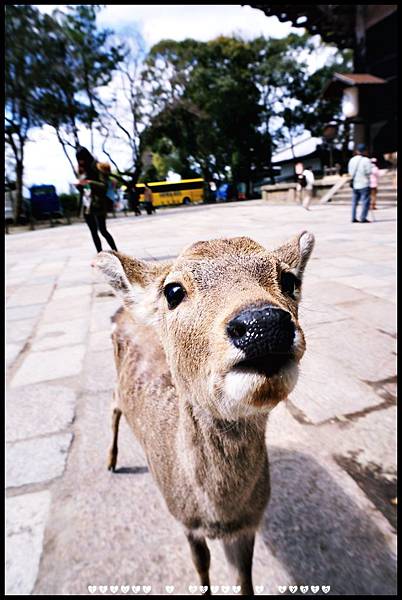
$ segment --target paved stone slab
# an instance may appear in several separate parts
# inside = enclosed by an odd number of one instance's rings
[[[25,319],[21,320],[6,321],[6,342],[18,342],[20,341],[25,342],[29,337],[33,331],[35,325],[37,321],[36,319]]]
[[[373,297],[372,298],[360,301],[359,303],[351,302],[338,303],[337,308],[345,314],[356,319],[372,328],[384,330],[391,334],[396,333],[396,306],[394,303]]]
[[[64,273],[59,277],[58,282],[58,286],[61,287],[74,285],[75,286],[87,285],[90,280],[91,274],[90,268],[91,270],[90,264],[88,264],[88,269],[84,270],[73,271],[70,273]]]
[[[21,275],[17,277],[15,276],[10,276],[8,271],[5,278],[6,287],[7,286],[13,287],[12,286],[18,287],[22,285],[26,282],[27,276],[25,275]]]
[[[91,315],[90,328],[90,333],[95,333],[101,331],[107,331],[110,333],[112,325],[111,318],[122,304],[120,300],[114,297],[113,300],[106,301],[104,298],[101,303],[98,298],[95,305],[94,303]]]
[[[24,287],[19,291],[14,293],[8,300],[8,306],[12,307],[15,306],[22,306],[43,303],[47,302],[52,292],[53,288],[53,284],[48,284],[46,285],[34,285],[36,286],[29,285]]]
[[[6,595],[30,595],[33,590],[38,573],[45,527],[50,505],[51,495],[49,491],[43,491],[36,493],[26,494],[9,498],[6,501]]]
[[[369,289],[363,289],[363,291],[379,298],[382,298],[390,302],[396,303],[397,292],[396,289],[396,284],[392,285],[386,285],[379,287],[372,287]]]
[[[41,274],[48,275],[53,274],[58,275],[65,265],[65,261],[46,261],[41,264],[35,269],[35,274]]]
[[[303,284],[303,297],[307,296],[314,299],[314,303],[318,298],[320,303],[327,304],[331,306],[337,305],[338,303],[352,301],[357,302],[361,300],[370,298],[368,291],[364,292],[349,285],[346,285],[329,280],[320,279],[312,282],[307,279]]]
[[[368,407],[373,407],[381,403],[382,399],[366,384],[362,383],[354,376],[346,371],[338,361],[323,355],[319,351],[315,352],[310,348],[303,358],[300,368],[299,382],[295,390],[290,394],[289,398],[293,404],[301,410],[311,423],[320,423],[336,416],[358,412]]]
[[[324,260],[320,260],[320,264],[325,272],[328,265],[335,266],[341,268],[345,268],[349,269],[354,272],[358,272],[362,269],[366,267],[366,261],[360,258],[353,257],[345,255],[341,255],[336,257],[330,258],[325,258]]]
[[[81,299],[91,295],[92,291],[91,285],[87,284],[89,285],[84,285],[71,287],[67,287],[57,288],[53,295],[53,299],[56,303],[56,301],[68,299],[68,301],[73,300],[71,299],[77,298]]]
[[[394,594],[393,540],[389,524],[348,472],[335,463],[334,455],[353,453],[364,467],[373,462],[377,453],[385,474],[394,472],[395,459],[394,386],[394,331],[377,332],[374,305],[379,300],[379,310],[389,311],[389,303],[395,304],[395,222],[395,209],[378,210],[376,224],[358,228],[350,224],[350,207],[315,206],[309,212],[293,207],[268,206],[260,201],[160,211],[155,217],[109,219],[109,227],[120,249],[134,256],[164,258],[175,255],[195,240],[246,234],[272,250],[299,231],[310,230],[316,235],[316,247],[306,272],[300,318],[307,337],[307,352],[294,398],[300,411],[311,411],[316,424],[304,424],[290,402],[281,404],[272,416],[267,437],[272,465],[272,501],[257,540],[253,569],[255,585],[266,585],[265,593],[277,593],[277,585],[329,583],[336,594]],[[89,349],[82,375],[72,376],[67,385],[77,390],[78,416],[73,425],[76,436],[63,477],[53,480],[52,493],[56,495],[46,530],[45,550],[34,594],[87,594],[87,584],[151,584],[157,594],[170,582],[183,594],[197,579],[181,529],[170,516],[146,466],[145,458],[123,419],[120,427],[118,468],[122,470],[113,475],[105,470],[105,458],[110,441],[110,406],[116,373],[110,341],[110,315],[114,313],[113,299],[97,294],[110,288],[97,282],[89,265],[95,253],[86,224],[9,236],[7,251],[9,286],[25,286],[58,280],[49,311],[39,326],[55,326],[66,321],[84,319],[92,327],[84,345]],[[230,577],[219,541],[211,544],[213,584],[226,584]],[[46,417],[38,422],[53,425],[57,415],[45,393],[39,401],[46,408]],[[25,311],[31,305],[10,307],[12,320],[37,318]],[[35,403],[16,407],[17,430],[29,434],[19,422]],[[346,415],[355,406],[355,415],[339,422],[324,419],[341,411]],[[374,306],[369,318],[363,319],[357,313],[366,300]],[[339,307],[338,303],[356,304],[356,314]],[[69,362],[70,346],[56,362]],[[26,350],[32,355],[40,354],[49,363],[47,352]],[[380,388],[364,383],[384,380]],[[78,299],[91,296],[91,307]],[[32,387],[12,387],[12,393]],[[389,393],[387,401],[379,393],[382,389]],[[43,382],[44,389],[58,384]],[[37,457],[37,448],[32,445],[31,454]]]
[[[32,262],[28,262],[24,256],[25,255],[18,254],[20,260],[14,265],[9,269],[9,272],[12,277],[16,277],[30,275],[35,269],[38,264],[39,260]]]
[[[70,302],[66,299],[64,302],[64,306],[61,304],[56,304],[48,305],[43,313],[41,320],[41,324],[49,324],[66,321],[69,321],[82,318],[89,318],[90,306],[90,299],[88,295],[79,302],[76,303]]]
[[[73,437],[71,433],[64,433],[48,437],[14,442],[7,444],[6,456],[7,460],[6,484],[8,488],[48,481],[53,479],[62,475],[64,470],[67,458],[67,454]]]
[[[38,384],[8,390],[6,401],[7,416],[6,423],[6,440],[9,442],[61,431],[67,428],[73,422],[75,411],[76,394],[72,389],[56,385]]]
[[[32,273],[27,280],[28,281],[30,285],[46,285],[51,284],[53,287],[57,280],[57,276],[55,275],[48,275],[38,274]]]
[[[337,435],[334,450],[337,454],[346,456],[350,455],[354,456],[358,463],[364,467],[374,467],[378,468],[381,476],[387,475],[396,478],[397,440],[395,434],[395,428],[397,420],[397,406],[392,406],[382,410],[380,415],[378,411],[374,411],[363,416],[352,423],[348,430],[353,431],[353,435],[345,435],[345,428],[342,435]],[[381,423],[381,435],[379,435],[379,420]]]
[[[118,471],[113,475],[104,468],[105,452],[111,442],[109,395],[100,393],[87,395],[79,427],[79,431],[66,474],[54,503],[55,513],[47,533],[52,543],[52,552],[45,555],[34,594],[83,594],[88,585],[152,585],[152,594],[163,593],[165,584],[174,584],[176,593],[187,594],[189,585],[198,583],[181,528],[168,512],[151,476],[147,470],[143,453],[123,418],[120,425]],[[257,538],[253,567],[254,585],[263,585],[266,594],[276,594],[278,585],[327,584],[340,593],[395,593],[395,575],[394,538],[381,519],[377,519],[372,505],[349,477],[339,469],[334,469],[330,462],[317,457],[299,445],[299,424],[283,438],[281,418],[276,424],[276,435],[268,435],[272,478],[272,497]],[[215,585],[233,584],[220,542],[208,542],[211,552],[211,582]],[[76,514],[83,515],[82,521],[71,519],[71,528],[63,527],[62,523]]]
[[[62,349],[34,352],[28,355],[18,370],[11,383],[12,387],[45,381],[53,380],[66,377],[70,377],[78,375],[82,369],[85,352],[85,345],[77,345],[75,346],[70,346],[68,352]]]
[[[39,317],[44,308],[44,304],[36,304],[34,305],[21,306],[11,307],[7,306],[6,311],[6,322],[12,321],[28,319],[35,318]]]
[[[45,317],[51,313],[61,313],[65,310],[71,311],[75,309],[78,314],[89,307],[90,303],[90,294],[86,293],[81,295],[71,295],[71,293],[69,297],[56,298],[52,298],[52,301],[48,303],[45,311],[44,316]],[[66,288],[70,290],[72,288]]]
[[[330,277],[335,281],[343,284],[349,286],[354,287],[358,289],[368,290],[378,288],[379,284],[378,276],[376,278],[373,274],[370,273],[366,274],[356,274],[355,276],[339,277]],[[391,281],[395,278],[388,276],[387,282],[388,284],[390,279]],[[325,276],[324,272],[322,276]]]
[[[111,328],[108,330],[104,330],[97,332],[91,333],[89,343],[89,348],[91,351],[98,352],[106,350],[110,350],[112,347],[111,332]]]
[[[334,468],[331,461],[327,461],[297,447],[270,447],[272,497],[260,529],[263,541],[288,572],[293,585],[331,585],[331,595],[353,595],[368,594],[391,595],[396,593],[396,543],[390,527],[384,527],[384,520],[376,518],[374,507],[360,491],[354,481],[339,469]],[[271,572],[266,570],[267,593],[277,593]]]
[[[83,387],[84,390],[89,393],[101,392],[107,390],[113,390],[116,382],[116,371],[112,345],[110,342],[109,348],[102,351],[96,351],[88,352],[86,358],[84,374]]]
[[[73,319],[75,320],[67,321],[45,322],[38,327],[35,337],[32,341],[31,346],[32,351],[37,351],[48,350],[54,348],[64,348],[71,345],[84,343],[86,338],[89,325],[88,319]]]
[[[299,320],[302,326],[306,331],[319,329],[321,324],[326,323],[334,323],[339,321],[343,321],[347,319],[345,313],[340,311],[336,305],[325,304],[310,294],[306,293],[302,298],[302,302],[299,308]]]
[[[6,363],[8,369],[12,364],[13,364],[24,347],[25,345],[25,341],[23,340],[18,342],[12,343],[6,343]]]
[[[348,319],[340,321],[323,323],[311,330],[307,329],[305,333],[307,341],[307,355],[312,354],[312,357],[319,357],[323,362],[335,360],[342,365],[347,373],[354,376],[356,380],[374,382],[394,376],[396,372],[396,340],[391,336],[376,330],[368,331],[366,325],[354,319]]]

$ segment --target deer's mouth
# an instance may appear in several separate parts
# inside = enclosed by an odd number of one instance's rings
[[[256,373],[264,376],[270,378],[278,374],[285,369],[293,364],[294,364],[295,357],[293,353],[270,353],[263,356],[243,360],[234,365],[233,371],[241,373]]]

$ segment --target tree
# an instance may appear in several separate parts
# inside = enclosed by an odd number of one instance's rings
[[[5,64],[6,95],[5,128],[6,142],[13,152],[17,186],[16,219],[21,212],[24,168],[24,151],[30,129],[47,124],[52,126],[67,158],[74,172],[74,165],[68,149],[75,151],[79,143],[79,128],[82,124],[90,129],[92,151],[94,144],[93,134],[101,103],[100,90],[110,82],[115,68],[123,56],[121,45],[110,44],[112,31],[97,29],[96,18],[100,7],[96,5],[78,5],[67,7],[67,13],[57,10],[51,15],[42,15],[33,5],[6,5],[6,47]]]
[[[352,60],[353,54],[351,50],[337,50],[323,67],[319,68],[312,74],[308,78],[305,83],[295,94],[298,104],[294,112],[294,120],[299,123],[302,123],[305,128],[311,131],[312,135],[321,137],[324,125],[329,122],[334,121],[338,123],[338,133],[335,142],[341,146],[343,158],[343,162],[347,163],[350,132],[350,123],[342,116],[341,104],[338,99],[326,99],[322,97],[322,92],[324,88],[333,77],[335,72],[346,73],[351,72],[353,68],[353,64]]]
[[[75,151],[80,144],[79,135],[79,126],[88,122],[87,106],[80,96],[80,81],[76,74],[76,66],[70,42],[61,24],[52,16],[44,15],[40,35],[40,42],[43,56],[42,73],[41,78],[36,83],[37,105],[36,109],[42,121],[54,128],[57,138],[72,169],[75,173],[75,166],[68,152],[68,147]]]
[[[237,38],[221,37],[206,43],[189,40],[183,42],[163,41],[152,48],[147,60],[147,78],[154,100],[155,111],[147,138],[152,144],[164,137],[169,139],[180,154],[181,162],[186,169],[197,170],[206,178],[227,179],[228,173],[236,180],[247,180],[253,164],[259,161],[260,134],[258,130],[260,119],[259,92],[250,74],[250,64],[253,58],[249,43]]]
[[[163,40],[152,48],[147,59],[146,79],[152,94],[154,110],[147,138],[155,151],[159,138],[168,138],[190,167],[202,173],[205,178],[231,179],[235,181],[246,181],[252,176],[268,172],[275,147],[287,140],[293,147],[293,138],[309,127],[314,133],[333,117],[334,104],[323,102],[320,97],[325,77],[330,77],[334,69],[347,68],[342,53],[335,54],[326,66],[314,73],[309,69],[307,60],[309,55],[327,48],[321,45],[317,48],[316,41],[307,34],[301,35],[291,34],[283,39],[266,39],[261,37],[248,41],[235,37],[220,37],[209,42]]]
[[[101,103],[102,107],[98,119],[98,129],[102,137],[102,149],[116,169],[119,174],[130,173],[133,183],[137,182],[143,167],[143,155],[145,148],[142,139],[143,133],[146,128],[148,120],[146,105],[146,95],[144,90],[143,71],[143,64],[145,55],[144,42],[138,34],[131,34],[129,38],[125,39],[121,47],[123,58],[116,66],[114,81],[109,85],[108,96]],[[124,164],[119,164],[110,152],[110,142],[114,142],[115,148],[119,147],[127,158]]]
[[[15,217],[17,221],[20,217],[23,199],[24,155],[25,148],[29,133],[34,127],[42,125],[43,121],[37,112],[37,102],[36,93],[37,83],[40,79],[42,64],[42,55],[37,33],[40,29],[41,19],[39,11],[31,5],[6,5],[5,30],[5,141],[13,156],[15,168],[16,194]]]
[[[123,47],[121,43],[111,44],[110,40],[113,33],[110,29],[99,29],[97,25],[97,15],[101,9],[101,5],[75,5],[67,7],[66,11],[57,10],[53,12],[53,17],[59,25],[65,40],[66,57],[69,63],[70,69],[73,74],[77,93],[84,93],[87,100],[85,116],[91,135],[91,151],[94,152],[94,125],[98,117],[98,109],[101,102],[99,95],[99,88],[105,87],[110,83],[114,71],[119,62],[123,59]]]
[[[76,5],[68,8],[66,12],[56,10],[50,15],[44,16],[41,34],[41,42],[44,58],[42,79],[37,85],[40,101],[38,105],[42,120],[54,128],[58,140],[74,172],[74,164],[69,154],[69,149],[75,151],[80,144],[79,130],[82,125],[90,130],[91,140],[91,151],[94,152],[94,132],[102,103],[100,91],[110,82],[117,64],[123,58],[121,44],[114,45],[110,43],[112,32],[108,30],[97,30],[96,19],[100,7],[96,5]]]
[[[251,68],[260,94],[261,112],[262,118],[261,127],[267,147],[267,164],[271,164],[272,155],[277,145],[286,139],[293,145],[293,138],[296,133],[294,129],[296,125],[292,115],[292,108],[295,103],[294,95],[305,83],[307,71],[307,66],[302,57],[302,52],[307,53],[310,49],[307,35],[290,34],[284,39],[267,39],[261,36],[255,39],[251,43],[254,55],[254,61]],[[283,124],[287,130],[287,134],[283,130]]]

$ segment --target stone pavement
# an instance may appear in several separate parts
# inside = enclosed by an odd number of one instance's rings
[[[161,259],[175,256],[185,245],[203,238],[247,235],[271,249],[305,228],[316,234],[316,247],[306,272],[300,316],[308,346],[297,387],[288,400],[271,413],[267,434],[272,474],[272,497],[257,539],[253,571],[258,593],[278,594],[278,586],[330,586],[329,594],[395,594],[396,312],[396,208],[378,209],[375,224],[351,224],[348,207],[316,206],[309,213],[296,206],[274,206],[254,201],[250,202],[158,210],[157,216],[119,217],[108,222],[120,250],[138,257]],[[148,471],[144,455],[124,421],[121,426],[118,470],[114,475],[106,470],[106,456],[110,438],[110,404],[115,376],[110,334],[110,317],[120,304],[89,266],[95,253],[86,225],[78,224],[7,236],[6,315],[7,403],[7,594],[61,594],[188,593],[188,586],[198,584],[181,527],[170,517]],[[219,542],[212,542],[211,584],[222,586],[232,584]]]

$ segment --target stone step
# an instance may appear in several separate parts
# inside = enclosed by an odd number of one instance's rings
[[[378,185],[379,188],[384,187],[391,187],[395,189],[396,188],[395,181],[396,180],[391,179],[389,180],[379,180]]]
[[[392,201],[396,202],[397,198],[397,194],[395,193],[385,193],[379,192],[377,195],[377,200]],[[333,200],[344,200],[351,199],[352,197],[352,191],[348,192],[335,194],[332,199]]]
[[[331,201],[330,204],[335,205],[341,206],[342,205],[351,205],[352,201],[351,200],[347,201],[348,200],[338,200],[336,201]],[[395,206],[398,204],[395,202],[391,202],[377,201],[376,204],[377,206],[386,207],[390,207]],[[360,202],[359,205],[361,204]]]

